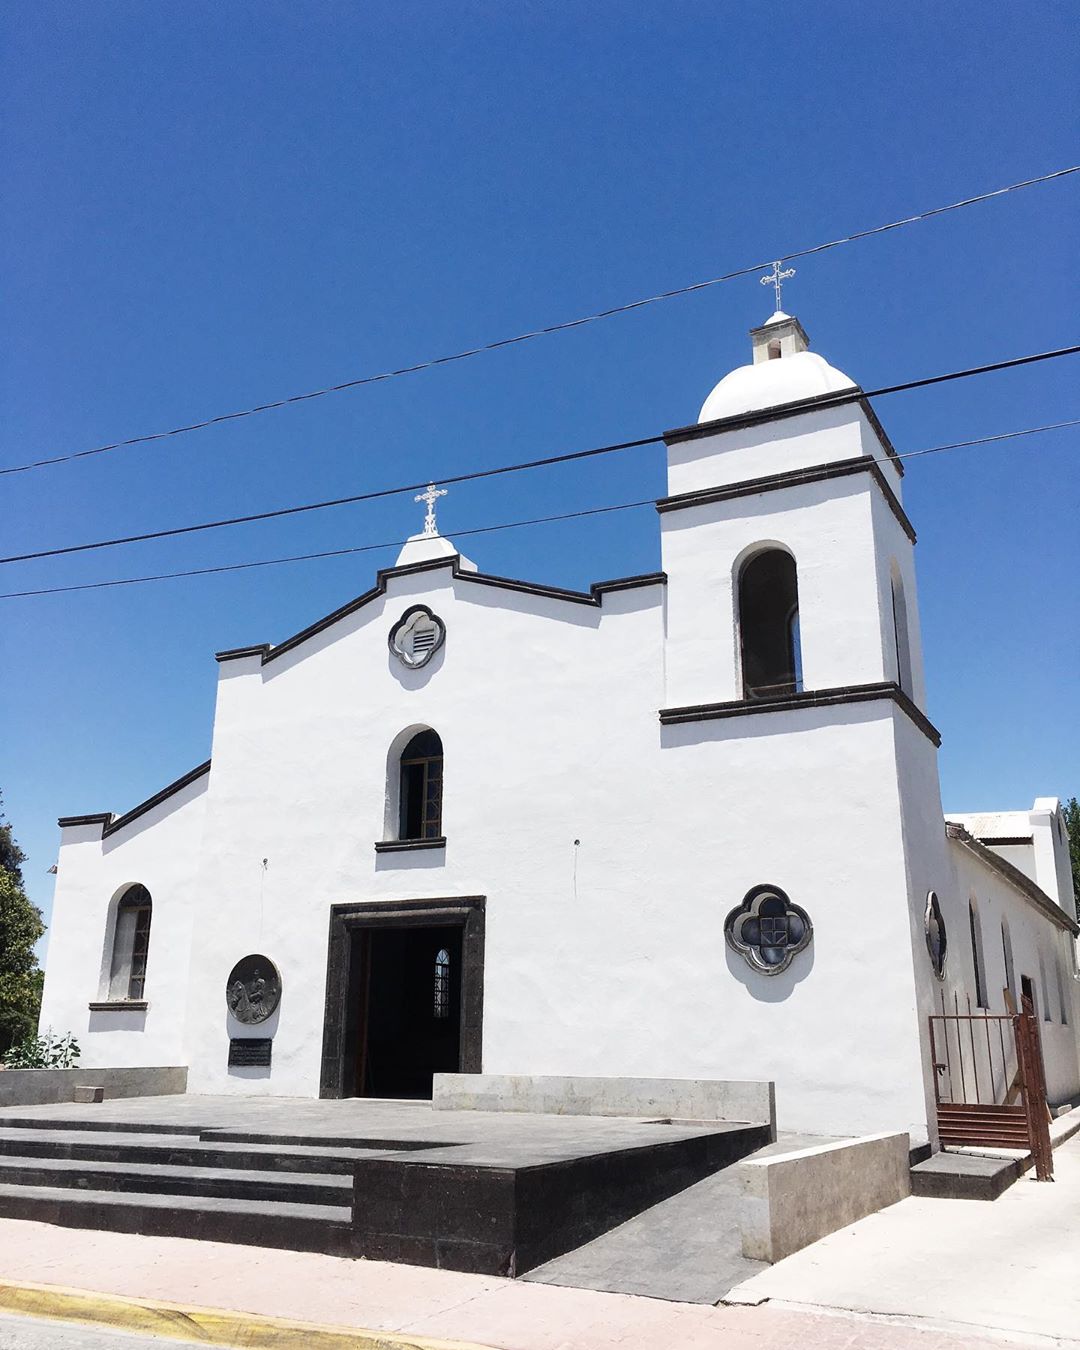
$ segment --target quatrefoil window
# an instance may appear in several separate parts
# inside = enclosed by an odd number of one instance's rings
[[[807,912],[792,902],[782,889],[769,885],[759,885],[748,892],[741,905],[732,910],[725,921],[725,936],[729,946],[741,955],[753,971],[769,976],[779,974],[789,966],[795,955],[808,946],[813,936],[812,924]]]
[[[389,649],[397,659],[410,669],[418,669],[426,665],[444,643],[446,632],[444,622],[425,605],[417,605],[408,609],[390,631],[388,638]]]

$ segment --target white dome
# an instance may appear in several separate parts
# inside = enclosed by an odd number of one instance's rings
[[[855,384],[847,375],[831,366],[816,352],[800,351],[782,357],[740,367],[732,371],[719,382],[703,404],[698,421],[704,423],[831,393],[856,388]]]

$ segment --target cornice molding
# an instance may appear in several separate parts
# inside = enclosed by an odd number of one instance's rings
[[[868,473],[881,490],[887,504],[912,544],[916,543],[916,532],[902,506],[881,470],[879,463],[871,456],[861,456],[778,473],[740,482],[675,495],[657,500],[657,510],[660,514],[804,485],[864,473]]]
[[[870,423],[890,463],[900,477],[904,475],[904,466],[877,415],[861,387],[856,386],[849,390],[832,392],[776,406],[670,430],[664,433],[663,439],[669,446],[779,420],[785,420],[808,413],[857,404]]]
[[[452,579],[529,595],[593,607],[601,606],[605,594],[642,587],[666,584],[666,575],[660,572],[594,583],[587,592],[537,584],[461,569],[460,554],[445,558],[379,570],[374,587],[276,645],[260,644],[217,652],[216,659],[219,663],[258,656],[262,665],[266,665],[359,610],[386,593],[389,582],[395,578],[450,568]]]
[[[845,686],[749,700],[739,700],[663,709],[659,710],[659,720],[664,726],[810,708],[830,707],[885,700],[892,701],[936,747],[942,742],[939,732],[906,693],[895,682],[884,682]]]

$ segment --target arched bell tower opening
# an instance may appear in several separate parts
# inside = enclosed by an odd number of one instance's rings
[[[769,547],[753,554],[743,562],[738,572],[737,607],[743,697],[747,699],[767,698],[798,692],[802,687],[797,571],[794,557],[783,548]]]

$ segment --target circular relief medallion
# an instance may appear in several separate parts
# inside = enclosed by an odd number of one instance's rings
[[[260,953],[243,957],[232,969],[226,984],[226,1000],[230,1011],[239,1022],[249,1025],[265,1022],[273,1013],[279,1004],[282,986],[280,974],[273,961]]]
[[[930,891],[927,897],[924,918],[925,935],[927,947],[935,974],[939,980],[943,979],[947,954],[947,937],[945,924],[936,892]]]
[[[429,662],[445,641],[446,630],[443,621],[426,606],[417,604],[405,611],[388,635],[389,650],[402,664],[411,669],[420,669]]]
[[[784,891],[775,886],[761,885],[748,892],[741,905],[732,910],[725,921],[725,934],[728,945],[742,956],[751,969],[765,975],[777,975],[787,968],[796,954],[809,945],[813,932],[812,923],[806,911],[791,902]]]

